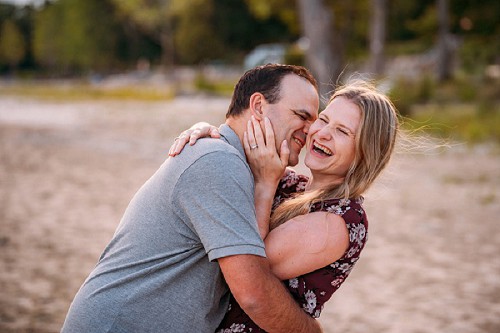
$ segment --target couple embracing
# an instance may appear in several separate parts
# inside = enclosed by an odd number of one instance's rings
[[[271,64],[248,70],[237,83],[226,117],[226,122],[218,128],[207,124],[193,130],[185,131],[170,150],[170,156],[133,197],[112,239],[103,252],[96,266],[75,296],[62,329],[63,333],[222,332],[322,332],[315,318],[319,317],[324,304],[345,280],[358,259],[367,239],[368,220],[362,204],[363,195],[389,161],[398,129],[396,110],[389,99],[365,82],[350,83],[336,91],[323,111],[318,116],[319,100],[316,81],[304,67]],[[311,170],[311,177],[300,175],[286,167],[297,165],[302,148],[306,148],[304,164]],[[178,155],[185,144],[204,136],[212,136],[185,147]]]

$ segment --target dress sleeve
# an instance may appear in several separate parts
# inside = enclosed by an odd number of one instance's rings
[[[247,165],[238,154],[221,151],[217,151],[205,155],[192,164],[182,175],[176,186],[174,202],[177,214],[199,239],[211,261],[227,256],[242,254],[251,254],[265,257],[264,244],[259,234],[255,215],[253,178]]]

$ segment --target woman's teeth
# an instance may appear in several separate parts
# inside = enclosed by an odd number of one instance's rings
[[[328,148],[319,144],[316,142],[314,142],[313,145],[314,150],[315,150],[326,155],[330,156],[332,155],[332,151]]]

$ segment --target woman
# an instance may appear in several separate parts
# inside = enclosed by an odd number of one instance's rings
[[[283,280],[296,301],[314,318],[319,317],[324,304],[346,279],[358,259],[367,239],[368,220],[362,205],[363,195],[387,164],[393,151],[399,125],[395,108],[389,99],[364,82],[355,82],[337,90],[317,119],[310,127],[305,147],[306,153],[304,162],[311,172],[311,178],[296,174],[292,169],[285,169],[288,151],[286,141],[282,145],[280,156],[276,151],[272,127],[268,120],[262,125],[254,119],[249,123],[244,140],[244,148],[255,179],[255,202],[259,229],[266,245],[266,251],[273,273]],[[229,310],[216,332],[263,332],[241,309],[232,298]],[[205,126],[190,136],[191,130],[186,131],[188,139],[178,140],[169,151],[174,157],[188,140],[193,143],[197,137],[211,134],[217,136],[213,126]]]

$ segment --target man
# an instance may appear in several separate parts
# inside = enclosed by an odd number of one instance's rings
[[[278,150],[283,140],[287,140],[290,151],[289,164],[296,165],[310,124],[316,119],[319,105],[316,82],[309,72],[301,67],[282,65],[265,65],[246,72],[237,84],[226,118],[226,123],[220,127],[221,139],[205,139],[174,159],[169,158],[135,195],[128,207],[113,238],[104,251],[98,263],[77,294],[69,310],[62,332],[66,333],[141,332],[202,332],[213,333],[223,317],[229,301],[228,286],[241,307],[260,327],[270,332],[322,332],[317,322],[300,309],[281,283],[271,272],[265,254],[263,242],[258,233],[254,207],[253,178],[242,147],[243,137],[248,121],[252,116],[261,119],[267,116],[274,125]]]

